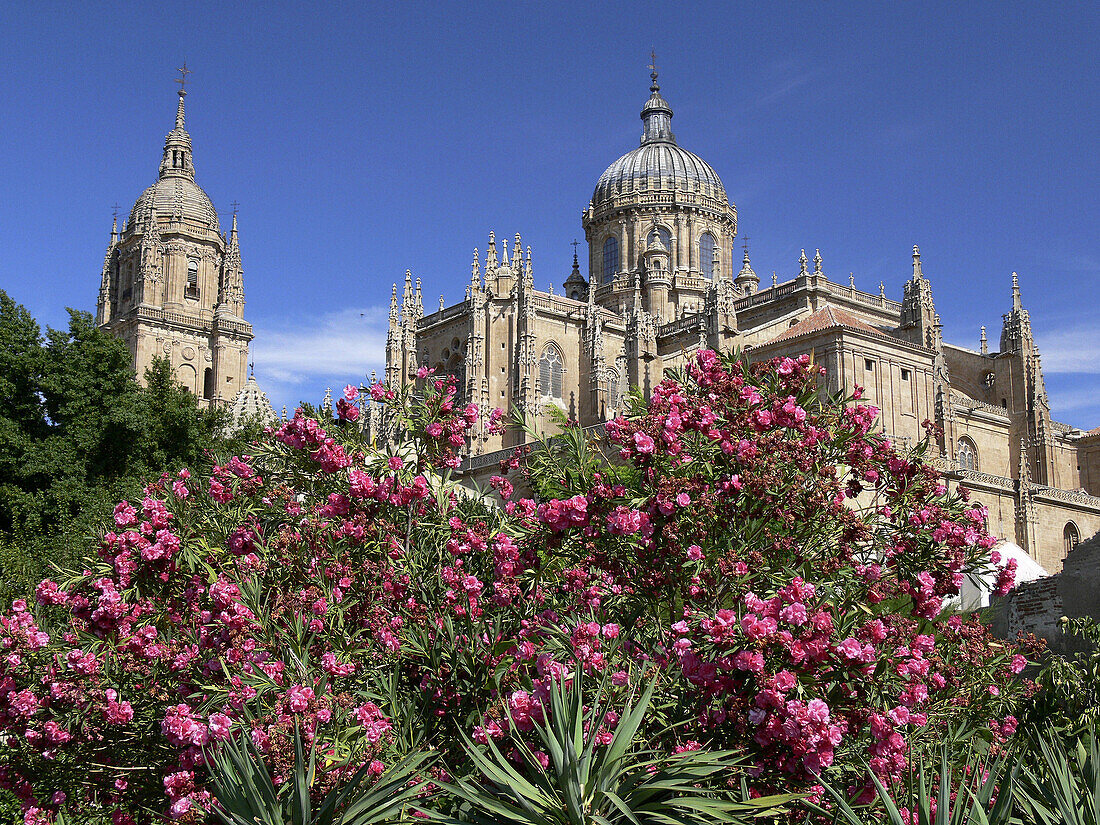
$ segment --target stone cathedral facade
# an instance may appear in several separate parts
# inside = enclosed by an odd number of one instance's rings
[[[1006,296],[999,347],[991,348],[983,328],[979,350],[947,345],[918,247],[914,247],[901,302],[886,297],[884,284],[872,294],[830,279],[820,253],[799,258],[797,271],[762,286],[745,251],[736,264],[737,213],[713,167],[678,144],[671,129],[672,109],[662,96],[654,72],[650,96],[643,107],[641,144],[612,163],[599,178],[582,220],[588,252],[586,278],[577,257],[560,293],[535,290],[531,251],[517,234],[510,242],[490,234],[484,257],[476,249],[463,302],[425,313],[421,281],[407,271],[401,296],[395,284],[391,299],[385,377],[389,385],[411,381],[422,364],[457,378],[463,401],[477,403],[485,414],[495,407],[519,411],[550,427],[547,409],[552,404],[586,427],[614,418],[626,393],[635,386],[647,395],[669,368],[678,367],[699,348],[746,349],[753,360],[810,352],[827,370],[828,391],[865,387],[865,397],[881,409],[881,429],[903,445],[923,438],[922,421],[934,420],[943,431],[934,461],[953,484],[965,484],[989,511],[989,531],[1015,543],[1048,572],[1058,571],[1069,549],[1100,530],[1100,429],[1086,432],[1051,419],[1039,355],[1015,273]],[[490,474],[522,434],[491,435],[484,429],[473,437],[465,470],[478,477]]]
[[[236,211],[228,238],[220,231],[218,217],[210,198],[196,183],[190,136],[185,128],[185,90],[180,88],[174,129],[166,137],[158,178],[136,201],[121,232],[114,224],[102,271],[97,306],[97,323],[128,343],[139,381],[156,356],[168,358],[178,381],[204,404],[233,403],[248,385],[249,344],[254,336],[251,325],[243,318],[244,294]]]

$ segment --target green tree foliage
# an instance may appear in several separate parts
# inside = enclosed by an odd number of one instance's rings
[[[27,593],[53,562],[68,567],[88,552],[105,508],[121,497],[138,495],[144,482],[155,480],[162,472],[207,463],[205,455],[245,448],[227,435],[224,410],[200,410],[193,396],[173,380],[170,363],[158,358],[145,374],[146,387],[140,386],[130,365],[130,354],[123,342],[97,328],[90,314],[70,309],[68,329],[42,331],[30,313],[0,289],[0,599],[2,603]]]

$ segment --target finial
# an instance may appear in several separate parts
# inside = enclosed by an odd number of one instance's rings
[[[919,247],[914,244],[913,251],[913,276],[915,280],[923,277],[921,264]]]
[[[1013,306],[1014,310],[1018,310],[1022,308],[1022,304],[1020,292],[1018,276],[1015,270],[1012,274],[1012,286]]]
[[[854,278],[854,273],[850,271],[849,277],[850,287],[854,288],[855,287]]]
[[[508,246],[508,240],[509,239],[505,238],[502,240],[503,248],[500,264],[503,267],[509,267]]]
[[[980,351],[982,355],[988,355],[988,346],[986,328],[983,324],[980,329]]]
[[[473,256],[471,276],[471,285],[479,283],[480,270],[479,257],[479,250],[475,247],[473,251]]]
[[[112,219],[112,228],[111,232],[112,242],[113,244],[117,239],[117,219],[119,207],[117,203],[113,206]]]
[[[879,287],[879,291],[880,297],[885,297],[885,287],[884,282],[880,281]]]
[[[651,62],[649,66],[651,70],[651,84],[650,91],[654,93],[659,92],[659,86],[657,83],[657,79],[658,75],[655,54],[655,50],[651,50]]]
[[[574,249],[573,264],[573,269],[579,271],[579,265],[577,249],[579,243],[575,238],[572,244]]]
[[[251,361],[249,365],[249,375],[250,379],[254,379],[254,361]]]
[[[236,200],[231,205],[233,210],[232,215],[231,237],[236,237],[238,232],[237,225],[237,220],[239,204]]]
[[[177,71],[180,72],[180,77],[175,80],[180,86],[180,91],[181,95],[185,95],[185,85],[188,73],[189,74],[193,72],[187,68],[186,60],[181,67],[177,68]]]
[[[800,275],[804,276],[808,274],[808,260],[804,249],[802,249],[799,260],[800,270]]]
[[[822,260],[819,249],[815,250],[814,263],[814,275],[822,275]]]
[[[777,274],[773,269],[772,280],[772,286],[773,288],[777,286]]]
[[[183,66],[177,69],[180,73],[180,77],[175,81],[181,86],[178,92],[179,98],[176,119],[176,128],[181,130],[184,129],[185,120],[184,105],[184,99],[186,95],[185,85],[187,76],[192,71],[187,68],[186,61]]]

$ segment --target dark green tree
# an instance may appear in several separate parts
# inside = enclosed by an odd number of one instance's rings
[[[199,409],[196,399],[173,379],[170,363],[160,358],[146,371],[144,388],[135,378],[128,349],[122,341],[97,328],[89,313],[70,310],[67,331],[48,329],[45,337],[28,311],[0,289],[0,600],[26,594],[53,564],[70,567],[91,550],[105,514],[115,500],[140,495],[143,484],[180,467],[201,467],[214,456],[244,449],[241,437],[228,435],[225,410]]]

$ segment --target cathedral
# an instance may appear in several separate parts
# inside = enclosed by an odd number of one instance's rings
[[[249,374],[249,345],[253,337],[252,326],[243,318],[244,294],[236,210],[228,239],[220,230],[218,215],[209,197],[195,181],[191,139],[185,127],[186,65],[182,71],[174,128],[167,134],[157,180],[138,197],[120,233],[116,219],[103,265],[97,304],[97,324],[125,341],[132,354],[134,368],[140,381],[155,357],[167,357],[178,381],[195,395],[201,405],[230,405],[231,418],[238,422],[254,415],[273,417],[266,397]]]
[[[880,428],[899,445],[913,444],[923,437],[922,421],[933,420],[942,431],[931,458],[953,486],[964,484],[988,511],[988,530],[1019,547],[1038,573],[1059,571],[1068,550],[1100,530],[1100,428],[1085,432],[1052,419],[1039,356],[1015,272],[1007,295],[999,344],[991,348],[983,326],[978,350],[946,344],[919,249],[915,247],[900,302],[887,297],[885,286],[869,293],[829,278],[820,252],[799,258],[797,273],[762,285],[745,251],[736,266],[737,213],[712,165],[679,145],[671,129],[673,110],[661,94],[655,70],[643,109],[640,145],[613,162],[599,178],[582,220],[587,246],[587,278],[576,255],[561,292],[535,290],[531,248],[490,233],[484,258],[476,248],[463,302],[425,313],[421,282],[406,271],[403,293],[392,289],[384,380],[391,385],[412,381],[420,365],[456,377],[464,401],[476,403],[485,415],[495,407],[518,411],[552,430],[551,405],[586,428],[614,418],[631,387],[647,395],[668,369],[680,366],[699,348],[744,349],[753,360],[810,352],[825,367],[828,392],[851,392],[858,384],[869,402],[881,408]],[[163,286],[146,263],[144,226],[166,238],[193,231],[198,242],[204,227],[168,229],[188,198],[170,194],[181,186],[205,198],[192,181],[181,99],[177,129],[169,137],[159,182],[139,200],[121,241],[108,257],[101,303],[122,335],[146,322],[149,349],[164,345],[178,364],[186,335],[157,337],[166,317],[178,311],[186,249],[173,259]],[[240,376],[222,368],[216,346],[246,353],[248,326],[234,314],[240,281],[235,226],[228,249],[221,253],[214,218],[208,258],[200,258],[209,284],[220,283],[217,309],[211,314],[196,304],[195,317],[205,317],[209,381],[216,396]],[[464,471],[482,481],[524,436],[512,430],[500,437],[484,428],[473,437]],[[124,293],[108,275],[114,259],[138,273],[123,276]],[[130,290],[153,291],[160,302],[148,308]],[[371,408],[363,420],[376,427],[381,413]],[[223,316],[238,337],[223,337]],[[204,388],[197,372],[182,377]],[[181,168],[173,164],[175,150],[184,158]]]

